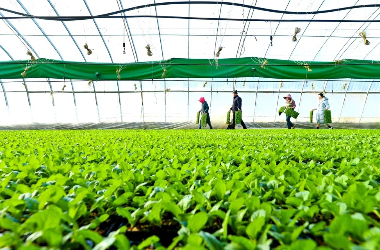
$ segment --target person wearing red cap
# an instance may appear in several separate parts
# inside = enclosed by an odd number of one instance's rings
[[[293,100],[291,95],[289,93],[287,96],[283,97],[286,101],[286,103],[285,107],[288,108],[294,109],[296,106],[295,101]],[[292,116],[286,115],[286,120],[288,129],[295,129],[295,125],[290,121],[291,117]]]
[[[201,114],[206,113],[207,115],[207,119],[206,121],[210,128],[211,130],[212,128],[212,127],[210,119],[209,111],[209,107],[204,97],[200,97],[199,102],[201,102],[202,106],[201,110],[198,112],[201,112]],[[199,122],[199,129],[201,129],[201,122]]]

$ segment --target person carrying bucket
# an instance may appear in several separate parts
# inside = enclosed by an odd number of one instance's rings
[[[238,91],[236,90],[234,90],[233,93],[233,103],[229,111],[231,111],[233,112],[233,116],[232,123],[230,127],[231,129],[235,129],[235,116],[237,111],[241,111],[242,109],[242,98],[238,95]],[[243,129],[247,129],[247,128],[243,120],[241,118],[241,122],[240,124],[242,125]]]
[[[312,109],[312,111],[318,110],[317,111],[316,116],[317,124],[316,129],[319,129],[320,125],[325,123],[326,125],[329,129],[333,129],[333,128],[330,124],[326,123],[325,118],[325,110],[329,110],[330,109],[330,105],[329,104],[328,99],[323,93],[319,93],[318,96],[318,101],[317,108]]]
[[[201,102],[202,106],[201,110],[198,112],[201,112],[201,114],[207,114],[207,117],[206,122],[209,126],[211,130],[212,129],[211,120],[210,122],[209,108],[208,104],[205,99],[204,97],[200,97],[199,102]],[[201,129],[201,122],[199,122],[199,129]]]
[[[296,106],[295,101],[293,100],[291,95],[289,94],[283,97],[286,101],[286,103],[285,107],[287,108],[294,109]],[[287,115],[286,116],[286,120],[288,129],[295,129],[295,125],[291,122],[291,116]]]

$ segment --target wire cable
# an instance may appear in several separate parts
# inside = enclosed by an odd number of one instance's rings
[[[258,10],[266,12],[270,12],[274,13],[294,15],[310,15],[323,14],[348,10],[366,8],[376,8],[380,7],[380,4],[371,4],[365,5],[351,6],[340,8],[318,11],[287,11],[265,8],[243,4],[228,2],[203,1],[180,1],[176,2],[167,2],[147,4],[133,7],[117,11],[94,16],[59,16],[61,17],[53,16],[38,16],[30,15],[0,7],[0,10],[14,14],[19,15],[15,17],[6,17],[1,19],[16,19],[31,18],[48,20],[61,21],[68,21],[85,20],[99,18],[125,18],[121,16],[113,16],[118,14],[132,11],[147,8],[160,6],[175,5],[213,5],[218,4],[227,5],[231,5],[239,7]],[[219,20],[217,19],[208,19],[211,20]],[[241,20],[247,20],[245,19],[238,19]],[[237,19],[231,19],[234,20],[239,20]]]

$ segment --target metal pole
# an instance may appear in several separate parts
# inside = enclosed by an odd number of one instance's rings
[[[303,93],[304,88],[305,84],[306,81],[303,81],[303,85],[302,86],[300,99],[298,107],[298,111],[301,104]],[[298,121],[298,117],[297,116],[296,123]]]
[[[347,94],[348,89],[352,80],[352,78],[349,83],[348,84],[348,85],[345,90],[345,94],[342,105],[340,112],[339,119],[338,118],[338,123],[340,122],[341,116],[344,106]]]
[[[140,80],[140,85],[141,101],[142,105],[141,110],[141,112],[143,120],[144,126],[145,124],[145,117],[144,110],[143,95],[142,83]]]
[[[274,118],[274,122],[276,122],[276,116],[278,111],[278,107],[280,94],[281,87],[281,83],[280,83],[278,91],[278,96],[277,101],[276,110]]]
[[[258,91],[259,84],[259,80],[258,79],[257,85],[255,97],[255,101],[254,108],[253,113],[254,111],[253,116],[253,122],[255,122],[255,111],[257,103]]]
[[[101,120],[100,119],[99,107],[98,104],[96,91],[94,82],[92,82],[93,87],[94,91],[94,93],[96,104],[98,116],[99,124]]]
[[[373,82],[374,81],[372,81],[369,86],[369,87],[367,91],[365,100],[362,110],[359,122],[360,124],[362,119],[363,114],[366,104],[368,98],[369,92],[372,86]]]
[[[117,81],[118,96],[119,102],[119,106],[121,122],[123,122],[123,120],[122,107],[120,94],[119,81]]]
[[[188,21],[188,58],[191,58],[189,57],[190,55],[189,51],[190,49],[190,19]],[[188,80],[188,121],[190,121],[190,106],[189,108],[190,104],[190,99],[189,92],[190,94],[189,85],[189,77]],[[190,17],[190,3],[189,5],[188,12],[188,16]],[[190,0],[189,0],[189,4],[190,2]]]
[[[166,112],[167,108],[166,110],[167,97],[166,94],[167,96],[166,85],[166,81],[164,81],[164,94],[165,108],[165,124],[167,120],[166,114],[167,110]]]
[[[0,83],[3,90],[4,97],[8,112],[9,120],[10,118],[10,111],[7,97],[5,88],[2,81],[0,79]]]

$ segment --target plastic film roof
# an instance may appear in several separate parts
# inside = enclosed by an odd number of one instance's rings
[[[80,21],[52,21],[36,19],[10,19],[0,21],[0,61],[29,59],[25,50],[30,49],[37,57],[71,61],[106,62],[121,63],[139,61],[156,61],[173,58],[214,58],[217,47],[224,47],[219,58],[252,57],[261,57],[277,59],[311,61],[329,61],[341,59],[377,60],[380,52],[380,39],[378,35],[379,24],[370,20],[380,20],[380,8],[363,8],[313,15],[292,15],[255,10],[232,5],[224,5],[222,1],[211,1],[219,4],[194,4],[168,5],[143,8],[134,11],[130,11],[118,15],[143,16],[139,18],[127,18],[99,19]],[[0,7],[37,16],[80,16],[97,15],[148,4],[166,2],[177,2],[166,0],[112,0],[108,1],[90,0],[68,0],[64,1],[46,0],[27,1],[23,0],[4,0]],[[281,0],[277,1],[251,0],[231,0],[228,2],[257,6],[270,9],[293,11],[315,11],[377,3],[377,1],[361,0]],[[305,22],[288,22],[268,21],[256,22],[221,20],[191,20],[144,17],[145,16],[165,16],[231,18],[278,20],[306,20],[315,19],[344,20],[361,19],[369,22],[339,23]],[[370,45],[366,47],[359,33],[365,29]],[[301,29],[296,42],[291,39],[297,26]],[[83,46],[86,42],[94,53],[88,56]],[[18,15],[1,10],[0,15],[10,17]],[[148,43],[154,55],[149,57],[145,48]],[[271,34],[273,38],[273,46],[269,46]],[[123,51],[123,43],[125,43],[125,55]]]

